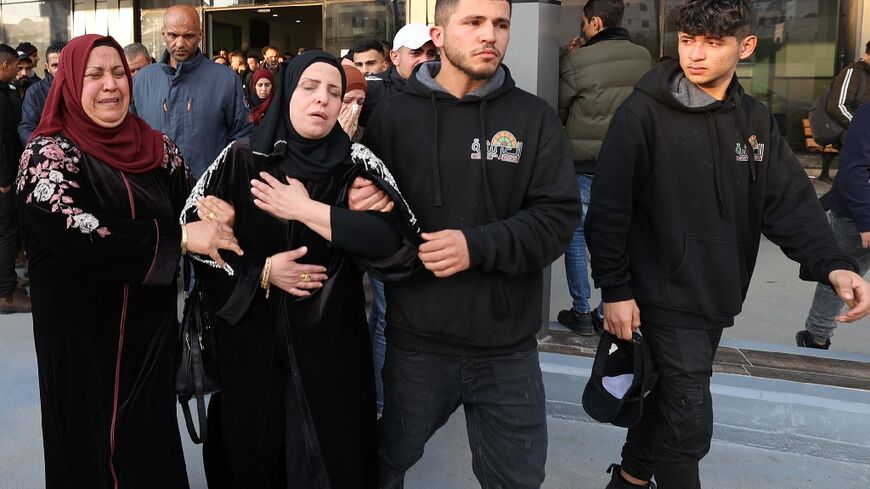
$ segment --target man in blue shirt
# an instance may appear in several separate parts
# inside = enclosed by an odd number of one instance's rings
[[[234,140],[250,135],[252,127],[240,80],[233,72],[212,62],[204,56],[198,46],[202,38],[202,29],[197,11],[188,5],[176,5],[168,9],[164,15],[162,34],[167,48],[159,62],[142,68],[134,79],[132,110],[154,128],[169,136],[181,150],[187,165],[195,177],[199,177],[225,147]]]

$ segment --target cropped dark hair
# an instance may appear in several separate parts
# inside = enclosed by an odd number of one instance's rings
[[[18,52],[10,46],[5,44],[0,44],[0,62],[3,62],[11,58],[14,60],[18,60]]]
[[[436,0],[435,9],[435,24],[442,26],[447,25],[454,11],[461,0]],[[509,13],[512,8],[512,4],[511,0],[490,0],[493,1],[507,1],[509,6]]]
[[[49,44],[45,52],[46,57],[50,54],[59,54],[66,44],[66,42],[60,41],[56,41]]]
[[[599,17],[602,21],[605,28],[619,27],[622,23],[625,7],[623,0],[589,0],[583,8],[583,14],[585,18],[590,20],[594,17]]]
[[[722,38],[732,36],[742,39],[750,34],[752,22],[750,9],[747,0],[691,0],[676,8],[675,23],[678,31],[694,36],[705,36],[715,38]]]
[[[868,41],[865,47],[865,52],[866,54],[870,54],[870,41]]]
[[[366,39],[355,43],[351,49],[352,53],[362,53],[367,51],[374,50],[383,54],[383,47],[381,41],[376,39]]]

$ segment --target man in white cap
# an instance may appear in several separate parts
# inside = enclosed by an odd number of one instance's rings
[[[425,62],[435,60],[437,56],[437,51],[429,33],[429,27],[423,24],[408,24],[401,28],[394,37],[393,46],[390,52],[390,58],[393,65],[385,71],[367,78],[368,87],[367,98],[360,117],[360,124],[364,127],[370,115],[381,99],[401,91],[416,66]]]
[[[422,24],[408,24],[399,30],[394,38],[393,47],[389,55],[394,66],[392,70],[400,76],[403,82],[409,78],[414,67],[421,63],[434,60],[436,56],[436,49],[429,33],[429,27]]]

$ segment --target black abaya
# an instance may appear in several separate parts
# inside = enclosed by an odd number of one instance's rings
[[[26,247],[30,265],[34,334],[38,361],[47,489],[71,488],[188,488],[188,484],[176,417],[174,378],[176,366],[176,274],[180,256],[180,229],[177,218],[191,183],[176,146],[165,137],[163,165],[146,173],[126,174],[80,152],[71,141],[61,136],[38,136],[27,147],[22,157],[17,189],[20,214],[26,234]]]
[[[205,446],[205,467],[210,488],[371,488],[376,486],[376,420],[372,358],[366,321],[360,269],[350,257],[298,222],[281,221],[256,208],[250,195],[250,182],[264,169],[283,182],[284,175],[276,164],[264,167],[261,158],[254,158],[246,139],[235,142],[201,180],[193,195],[213,195],[233,203],[236,213],[235,234],[245,254],[242,258],[223,254],[234,271],[232,278],[222,270],[198,264],[197,277],[206,292],[207,302],[217,309],[217,352],[223,391],[212,397],[209,413],[209,438]],[[272,286],[268,300],[259,282],[265,257],[307,245],[308,253],[298,261],[326,266],[329,279],[314,295],[300,300]],[[340,203],[350,179],[360,170],[348,162],[326,177],[305,183],[312,199],[332,204]]]

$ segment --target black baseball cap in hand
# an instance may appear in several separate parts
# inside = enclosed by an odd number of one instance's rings
[[[644,399],[654,387],[658,376],[653,364],[652,357],[648,346],[639,332],[635,332],[631,341],[621,340],[611,333],[604,332],[601,337],[589,380],[582,395],[582,403],[586,412],[595,420],[627,428],[639,424],[642,415]]]

